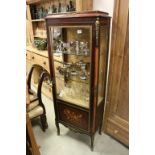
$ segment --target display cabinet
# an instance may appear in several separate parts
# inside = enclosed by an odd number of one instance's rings
[[[99,133],[101,133],[102,120],[104,105],[106,82],[108,56],[109,38],[110,18],[107,13],[96,11],[87,12],[69,13],[50,15],[47,16],[46,19],[48,42],[48,49],[50,69],[51,79],[53,83],[53,94],[55,113],[55,120],[58,136],[60,133],[59,123],[61,123],[74,131],[86,134],[91,137],[91,148],[93,151],[94,141],[94,137],[95,133],[99,128]]]

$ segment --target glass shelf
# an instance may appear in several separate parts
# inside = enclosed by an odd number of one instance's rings
[[[57,55],[62,54],[72,55],[81,56],[88,56],[89,58],[90,54],[91,53],[86,54],[82,54],[82,53],[77,54],[76,52],[65,52],[61,51],[59,52],[53,51],[53,54],[59,54]]]
[[[68,65],[72,65],[72,63],[70,62],[65,62],[64,60],[64,62],[54,59],[54,61],[62,64]],[[89,62],[84,62],[87,64],[89,64]],[[78,63],[79,61],[75,62],[73,63]]]

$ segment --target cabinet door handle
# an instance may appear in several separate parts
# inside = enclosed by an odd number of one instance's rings
[[[46,61],[44,61],[43,64],[46,65]]]

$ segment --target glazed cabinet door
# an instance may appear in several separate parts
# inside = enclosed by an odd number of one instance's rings
[[[53,71],[56,89],[54,90],[56,95],[56,100],[58,100],[72,104],[89,109],[90,95],[90,76],[91,62],[92,40],[92,27],[90,26],[82,26],[78,25],[80,26],[51,26],[50,29],[51,54],[53,65]]]

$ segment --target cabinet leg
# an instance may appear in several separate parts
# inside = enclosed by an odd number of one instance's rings
[[[59,124],[55,119],[55,123],[57,128],[57,134],[59,137],[60,133],[60,129]]]
[[[99,134],[102,135],[102,122],[99,127]]]
[[[91,135],[91,151],[95,150],[94,149],[94,135]]]

